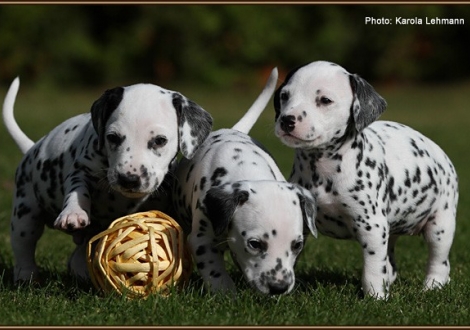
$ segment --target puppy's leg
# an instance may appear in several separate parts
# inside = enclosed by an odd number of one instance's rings
[[[453,240],[455,228],[455,216],[449,209],[438,211],[433,219],[428,220],[428,221],[424,228],[424,237],[428,246],[428,255],[427,272],[424,285],[426,290],[441,287],[450,281],[449,274],[450,270],[449,253]]]
[[[54,222],[54,228],[65,231],[73,231],[88,226],[90,222],[89,217],[91,204],[90,195],[84,179],[79,175],[70,175],[64,183],[65,191],[63,207],[62,211]]]
[[[67,267],[70,274],[77,278],[81,280],[88,280],[90,277],[88,270],[87,259],[87,249],[89,238],[86,238],[81,244],[77,245],[75,249],[72,253],[68,261]]]
[[[34,200],[32,201],[25,198],[20,197],[15,200],[11,223],[10,232],[11,244],[15,261],[14,272],[14,282],[36,280],[38,275],[38,268],[35,261],[35,252],[37,243],[41,236],[44,230],[45,219],[46,215],[37,208],[37,202]]]
[[[387,266],[389,278],[389,283],[391,284],[396,280],[397,276],[397,268],[395,260],[395,245],[397,240],[399,236],[397,235],[391,235],[388,241],[388,259]]]
[[[219,291],[226,292],[235,292],[236,288],[234,283],[227,272],[225,266],[223,249],[218,244],[218,240],[215,239],[212,227],[209,220],[208,221],[202,212],[194,212],[196,213],[192,223],[192,231],[188,239],[190,248],[198,270],[208,290],[215,292]]]
[[[363,251],[363,257],[364,261],[362,279],[362,283],[364,294],[380,299],[387,299],[390,284],[389,279],[390,277],[389,272],[390,264],[388,254],[388,247],[389,231],[388,226],[375,225],[379,223],[382,224],[387,223],[385,218],[378,221],[371,221],[367,224],[361,224],[358,228],[358,240],[361,244]]]

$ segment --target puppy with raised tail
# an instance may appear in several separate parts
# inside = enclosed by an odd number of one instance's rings
[[[107,90],[91,107],[91,113],[78,115],[63,122],[38,141],[33,143],[20,128],[13,117],[14,104],[19,87],[18,77],[12,84],[6,96],[3,106],[3,116],[6,127],[24,155],[16,171],[14,199],[11,220],[11,242],[15,259],[14,280],[26,281],[37,278],[38,270],[35,260],[36,244],[43,232],[45,225],[73,234],[74,240],[78,246],[69,263],[70,270],[77,276],[88,278],[85,255],[86,239],[98,231],[107,228],[114,219],[136,211],[141,204],[151,195],[157,195],[179,149],[185,157],[190,158],[212,129],[212,117],[199,106],[179,93],[167,90],[153,84],[140,84]]]
[[[189,245],[198,270],[209,290],[234,292],[237,288],[226,270],[224,260],[224,251],[228,248],[231,252],[234,261],[240,268],[247,281],[255,288],[264,294],[281,294],[290,292],[295,284],[294,264],[304,245],[304,227],[316,235],[314,220],[315,214],[315,207],[313,198],[309,191],[295,184],[287,183],[272,157],[258,143],[247,135],[266,106],[275,89],[277,80],[277,69],[274,69],[263,91],[241,120],[231,129],[222,129],[212,132],[191,160],[183,159],[177,168],[174,195],[175,208],[179,214],[178,218],[189,232]]]
[[[274,105],[276,113],[276,123],[275,134],[288,146],[297,149],[290,182],[297,183],[310,190],[316,196],[318,207],[316,226],[322,234],[336,238],[357,240],[362,247],[363,257],[362,287],[365,294],[378,298],[388,298],[389,287],[398,274],[393,252],[398,236],[423,234],[429,249],[426,277],[424,283],[426,289],[438,288],[449,281],[450,264],[448,258],[455,230],[458,195],[458,181],[455,169],[448,157],[439,146],[418,132],[402,124],[386,121],[375,121],[386,109],[386,102],[369,83],[360,77],[331,62],[316,61],[290,72],[275,94]]]

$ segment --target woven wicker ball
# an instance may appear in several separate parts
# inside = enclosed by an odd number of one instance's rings
[[[177,222],[167,215],[159,211],[150,211],[132,214],[117,219],[111,223],[108,229],[93,237],[88,243],[87,250],[88,268],[92,282],[97,289],[109,293],[116,291],[131,299],[136,298],[144,298],[153,293],[168,295],[172,286],[181,286],[186,282],[192,269],[192,260],[188,250],[185,245],[184,236],[182,229]]]

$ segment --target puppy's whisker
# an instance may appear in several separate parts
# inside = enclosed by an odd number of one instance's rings
[[[222,246],[230,242],[234,242],[236,240],[232,238],[228,238],[217,242],[214,246],[214,247],[218,247],[217,248]]]
[[[98,188],[102,189],[103,190],[111,190],[111,185],[106,178],[102,178],[97,182]]]

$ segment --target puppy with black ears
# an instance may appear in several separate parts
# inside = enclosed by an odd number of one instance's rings
[[[212,132],[198,150],[192,159],[183,159],[176,169],[177,182],[174,186],[174,200],[179,219],[190,233],[189,238],[189,245],[199,273],[210,291],[235,292],[235,284],[225,269],[224,250],[229,249],[235,262],[240,268],[246,280],[261,293],[268,294],[287,294],[293,289],[295,282],[294,264],[303,247],[305,238],[304,234],[309,230],[316,236],[316,230],[314,221],[316,209],[313,198],[309,191],[297,185],[286,182],[275,162],[266,150],[249,136],[249,132],[274,92],[277,80],[277,68],[271,74],[264,90],[240,121],[231,129],[222,129]]]
[[[15,189],[11,222],[11,241],[15,259],[14,280],[26,281],[37,278],[38,270],[35,260],[36,244],[43,232],[45,225],[73,234],[74,240],[78,245],[69,263],[72,273],[80,277],[88,278],[85,254],[87,239],[97,232],[108,227],[114,219],[136,211],[151,195],[158,195],[169,169],[180,149],[184,157],[191,157],[210,132],[212,127],[212,117],[198,105],[177,92],[167,90],[153,84],[139,84],[107,90],[91,107],[91,112],[73,117],[60,124],[37,142],[31,141],[16,123],[13,113],[14,104],[19,87],[18,77],[12,84],[6,96],[3,107],[3,117],[7,129],[24,154],[16,172]]]
[[[448,282],[450,269],[449,254],[455,230],[458,195],[458,178],[452,162],[438,145],[420,133],[405,125],[388,121],[375,121],[386,110],[386,102],[367,81],[336,64],[324,61],[316,61],[292,71],[275,93],[274,104],[276,115],[275,135],[286,145],[295,149],[296,153],[290,182],[297,183],[308,189],[315,195],[318,205],[316,225],[320,233],[334,238],[358,240],[362,248],[363,256],[362,288],[365,294],[378,298],[388,298],[390,284],[396,279],[397,271],[394,254],[395,243],[400,235],[414,235],[423,234],[429,249],[427,269],[424,285],[425,289],[439,288]]]

